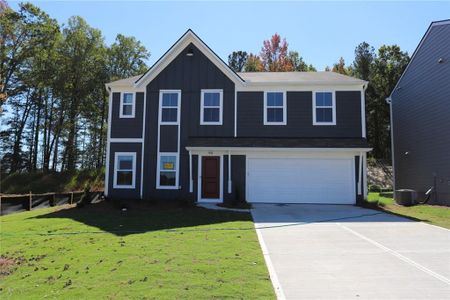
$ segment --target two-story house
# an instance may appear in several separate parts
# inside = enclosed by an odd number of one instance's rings
[[[394,176],[394,186],[395,190],[410,189],[417,191],[418,200],[422,201],[428,198],[431,204],[437,204],[450,206],[450,19],[432,22],[420,42],[404,72],[387,100],[390,105],[391,119],[392,157]]]
[[[317,203],[354,204],[356,200],[366,197],[366,154],[369,149],[366,141],[364,92],[368,82],[331,72],[235,73],[192,31],[188,30],[145,74],[109,83],[109,123],[105,191],[106,197],[126,199],[136,198],[165,200],[186,198],[193,201],[220,202],[238,198],[250,202],[285,203]]]

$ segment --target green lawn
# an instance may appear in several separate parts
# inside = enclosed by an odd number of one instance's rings
[[[392,198],[383,197],[378,194],[380,193],[369,193],[368,197],[368,201],[372,203],[378,203],[378,207],[386,211],[422,221],[435,225],[443,227],[450,229],[450,207],[439,206],[429,205],[417,205],[408,207],[397,205],[394,202]]]
[[[0,217],[1,224],[0,299],[38,299],[43,298],[80,299],[221,299],[228,298],[251,299],[275,299],[274,293],[250,215],[246,213],[207,210],[200,208],[191,208],[139,206],[123,212],[107,203],[101,203],[82,208],[71,207],[43,209]]]

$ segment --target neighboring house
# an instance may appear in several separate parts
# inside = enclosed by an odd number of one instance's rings
[[[432,23],[412,56],[411,60],[401,77],[388,100],[391,105],[391,127],[394,180],[394,189],[413,189],[419,193],[419,198],[423,198],[426,191],[433,187],[435,192],[431,200],[439,203],[450,205],[450,20],[446,20]]]
[[[189,29],[145,74],[109,83],[110,102],[105,193],[110,198],[175,199],[216,202],[238,200],[254,202],[354,204],[356,200],[366,197],[366,152],[370,150],[366,143],[364,91],[368,82],[331,72],[235,73],[201,40]]]

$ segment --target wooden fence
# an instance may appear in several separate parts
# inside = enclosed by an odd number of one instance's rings
[[[72,191],[74,192],[58,193],[52,193],[34,194],[31,192],[27,194],[15,195],[0,195],[0,215],[5,215],[25,211],[29,211],[38,208],[50,207],[67,204],[73,204],[79,201],[84,191]],[[91,192],[91,197],[93,202],[98,201],[103,193],[102,191],[97,191],[95,192]]]

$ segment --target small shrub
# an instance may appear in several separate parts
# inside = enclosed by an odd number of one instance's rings
[[[372,192],[377,192],[377,193],[381,192],[382,188],[380,186],[376,185],[370,185],[369,187],[369,191]]]

